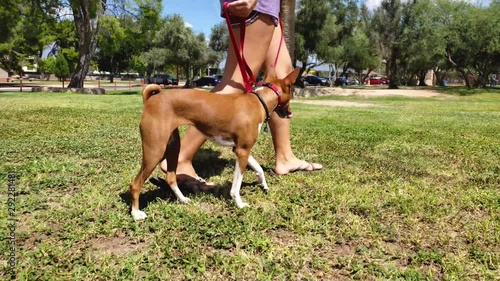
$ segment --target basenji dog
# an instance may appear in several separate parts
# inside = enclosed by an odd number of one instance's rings
[[[212,93],[199,89],[183,89],[161,92],[161,88],[154,84],[149,85],[142,91],[144,106],[140,124],[140,131],[142,142],[142,162],[140,170],[130,185],[131,201],[131,214],[135,220],[140,220],[146,218],[146,214],[139,209],[139,197],[144,183],[163,159],[167,160],[166,181],[179,201],[186,204],[190,199],[184,196],[177,185],[176,172],[180,147],[180,138],[178,127],[182,125],[193,125],[209,139],[223,146],[232,147],[236,157],[234,176],[230,193],[238,208],[249,206],[239,197],[243,174],[248,164],[255,171],[264,191],[268,191],[263,169],[250,153],[256,141],[262,126],[270,118],[270,114],[274,111],[282,118],[290,117],[289,102],[292,98],[291,89],[301,69],[296,69],[283,79],[277,79],[273,67],[269,67],[263,85],[256,87],[252,93],[218,94]]]

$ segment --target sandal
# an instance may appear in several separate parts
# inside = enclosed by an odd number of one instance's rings
[[[288,171],[288,173],[283,174],[279,174],[274,170],[275,169],[271,170],[271,174],[277,176],[287,175],[287,174],[299,172],[308,172],[319,171],[323,169],[323,166],[320,164],[310,162],[306,161],[302,161],[302,163],[297,167]]]

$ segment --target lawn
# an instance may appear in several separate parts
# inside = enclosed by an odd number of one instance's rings
[[[239,210],[228,196],[235,161],[229,149],[207,144],[198,153],[195,164],[200,175],[218,184],[218,188],[207,192],[185,191],[192,200],[186,205],[176,203],[171,193],[148,182],[141,196],[141,207],[148,215],[147,220],[135,222],[129,214],[128,185],[139,169],[141,154],[138,124],[142,108],[141,96],[136,92],[128,91],[102,95],[90,95],[49,93],[0,93],[0,104],[2,136],[0,150],[0,185],[5,192],[1,193],[0,277],[9,278],[10,235],[5,223],[15,218],[15,271],[18,280],[394,280],[500,280],[500,93],[449,94],[433,98],[383,97],[328,97],[323,99],[358,101],[373,104],[368,107],[340,107],[293,104],[292,141],[296,156],[326,165],[322,172],[299,173],[278,177],[266,173],[270,191],[267,195],[260,189],[252,172],[245,173],[242,196],[252,207]],[[274,165],[272,142],[269,134],[262,133],[252,153],[268,172]],[[7,212],[15,195],[15,212]]]

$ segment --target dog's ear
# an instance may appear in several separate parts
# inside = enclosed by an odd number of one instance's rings
[[[293,85],[295,82],[299,74],[301,69],[300,67],[296,67],[286,78],[285,76],[284,83],[287,85]]]
[[[264,80],[265,82],[269,82],[273,81],[278,78],[277,77],[276,72],[274,66],[271,65],[266,68],[266,70]]]

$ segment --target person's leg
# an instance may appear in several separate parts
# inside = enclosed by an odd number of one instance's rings
[[[275,27],[271,17],[266,15],[261,14],[256,21],[246,27],[244,51],[245,58],[255,77],[258,75],[266,58],[267,50],[272,39]],[[196,173],[192,165],[192,161],[196,153],[206,139],[194,126],[190,126],[182,139],[177,174],[184,174],[192,177],[196,177]],[[228,56],[226,60],[223,76],[220,83],[211,91],[221,94],[240,92],[244,92],[245,88],[243,84],[243,79],[237,61],[233,46],[231,42],[229,42]],[[239,43],[240,29],[235,27],[234,31],[238,46],[239,48]],[[162,170],[166,172],[166,163],[164,160],[161,165]]]
[[[290,119],[284,118],[280,118],[276,113],[272,113],[269,123],[271,131],[275,152],[276,162],[274,172],[277,174],[281,175],[296,171],[307,171],[318,170],[323,168],[322,164],[312,163],[297,158],[293,153],[290,140]],[[285,43],[283,42],[275,68],[277,77],[281,79],[287,76],[293,69],[291,58]],[[266,58],[265,67],[271,67],[275,62],[281,39],[281,27],[276,27]]]

